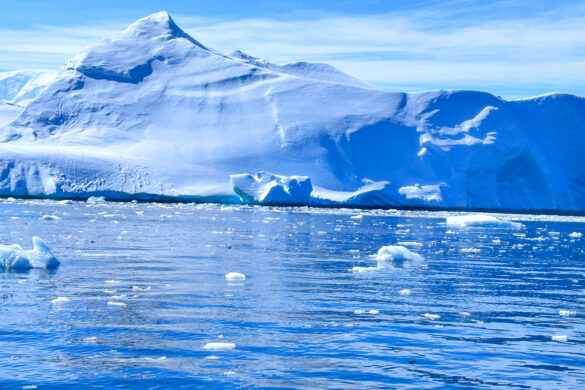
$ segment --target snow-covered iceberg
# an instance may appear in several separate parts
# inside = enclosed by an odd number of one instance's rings
[[[0,270],[26,270],[36,268],[41,268],[48,269],[55,268],[60,264],[47,245],[38,237],[33,237],[32,241],[34,245],[32,250],[24,250],[19,244],[5,245],[0,245]]]
[[[488,93],[469,91],[440,91],[404,93],[380,91],[327,64],[298,63],[278,65],[238,51],[226,56],[201,43],[179,28],[166,12],[161,12],[141,19],[116,36],[80,51],[58,73],[41,77],[11,75],[4,78],[11,87],[0,99],[6,101],[0,113],[0,170],[0,195],[47,196],[58,198],[86,198],[93,196],[121,199],[178,199],[289,204],[344,205],[372,207],[434,207],[438,208],[584,211],[585,207],[585,167],[582,156],[585,145],[585,98],[564,94],[552,94],[509,102]],[[309,197],[304,189],[294,196],[283,182],[276,179],[261,201],[267,188],[248,179],[237,178],[238,195],[229,177],[234,173],[270,171],[277,176],[308,176],[313,189]]]

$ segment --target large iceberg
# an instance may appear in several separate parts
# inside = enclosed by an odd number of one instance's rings
[[[24,250],[19,244],[7,245],[0,245],[0,269],[5,270],[26,270],[36,268],[41,268],[48,269],[55,268],[60,264],[47,245],[38,237],[33,237],[33,250]]]
[[[585,98],[558,93],[509,102],[488,93],[469,91],[440,91],[405,93],[380,91],[326,64],[297,63],[280,65],[237,51],[228,56],[217,52],[182,31],[164,11],[141,19],[116,36],[80,51],[57,74],[0,76],[0,176],[0,195],[45,196],[56,198],[86,198],[93,196],[121,199],[201,200],[236,202],[383,207],[427,207],[434,208],[585,211]],[[229,175],[273,171],[276,177],[309,177],[313,189],[307,197],[307,189],[294,190],[282,180],[269,180],[269,190],[261,179],[237,178],[235,188]]]

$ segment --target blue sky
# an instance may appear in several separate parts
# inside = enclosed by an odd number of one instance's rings
[[[179,26],[205,44],[227,54],[236,49],[279,63],[303,60],[330,63],[361,79],[388,90],[413,91],[436,89],[475,89],[488,91],[506,98],[518,98],[556,91],[585,95],[585,1],[541,1],[507,0],[495,1],[449,0],[445,1],[343,0],[237,1],[233,0],[193,1],[110,0],[87,2],[66,0],[34,1],[3,1],[0,16],[0,71],[23,69],[56,70],[79,49],[114,34],[141,17],[165,9],[171,14]]]

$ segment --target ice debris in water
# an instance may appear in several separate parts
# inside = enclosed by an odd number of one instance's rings
[[[204,345],[203,347],[205,350],[218,351],[225,351],[234,349],[236,346],[236,344],[231,342],[212,342]]]
[[[24,250],[20,245],[16,244],[6,246],[4,245],[0,245],[0,269],[11,270],[23,270],[37,268],[55,268],[60,264],[47,245],[38,237],[33,237],[33,244],[34,246],[32,250]]]
[[[246,279],[246,277],[244,274],[236,272],[230,272],[225,275],[225,279],[229,281],[242,281]]]
[[[566,342],[568,340],[566,335],[554,335],[551,337],[552,341],[561,342]]]
[[[580,232],[573,232],[569,234],[569,237],[574,239],[576,238],[580,238],[584,235]]]
[[[575,316],[576,314],[576,312],[575,311],[567,310],[561,310],[563,309],[559,310],[559,315],[563,317]]]
[[[409,289],[403,289],[399,291],[400,296],[401,295],[405,295],[403,296],[409,295],[411,294],[411,290]]]
[[[425,317],[428,319],[432,321],[436,320],[440,318],[440,315],[437,314],[425,313],[424,316]]]
[[[123,307],[127,306],[127,304],[123,302],[113,301],[109,301],[106,303],[110,306],[114,306]]]
[[[407,267],[409,262],[419,262],[423,260],[422,256],[409,250],[409,249],[403,246],[384,246],[380,248],[375,256],[378,264],[374,267],[364,267],[356,266],[351,269],[352,272],[362,273],[381,269],[388,265],[399,268],[403,267]]]
[[[59,304],[70,301],[70,299],[66,297],[57,297],[50,302],[54,304]]]
[[[380,311],[376,309],[365,310],[363,309],[357,309],[353,311],[353,313],[358,315],[363,314],[371,314],[375,315],[380,313]]]
[[[491,227],[515,229],[521,229],[525,225],[519,223],[500,219],[490,215],[476,214],[450,216],[445,219],[448,226],[461,227]]]
[[[86,202],[89,203],[101,203],[105,202],[105,198],[104,196],[100,196],[96,197],[94,196],[92,196],[88,198]]]

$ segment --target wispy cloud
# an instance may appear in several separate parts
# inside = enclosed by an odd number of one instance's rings
[[[314,18],[283,20],[269,19],[219,20],[175,14],[177,23],[201,42],[222,52],[240,49],[254,55],[277,62],[308,61],[328,62],[359,78],[387,89],[408,90],[451,88],[468,88],[488,90],[506,97],[517,97],[557,90],[585,95],[585,6],[576,6],[528,15],[498,15],[488,6],[465,8],[466,1],[460,0],[457,7],[440,5],[422,10],[370,16],[338,16],[324,15]],[[127,26],[119,21],[97,26],[61,27],[42,26],[26,31],[0,30],[0,62],[5,70],[19,68],[56,68],[77,50],[93,42],[112,35]]]

